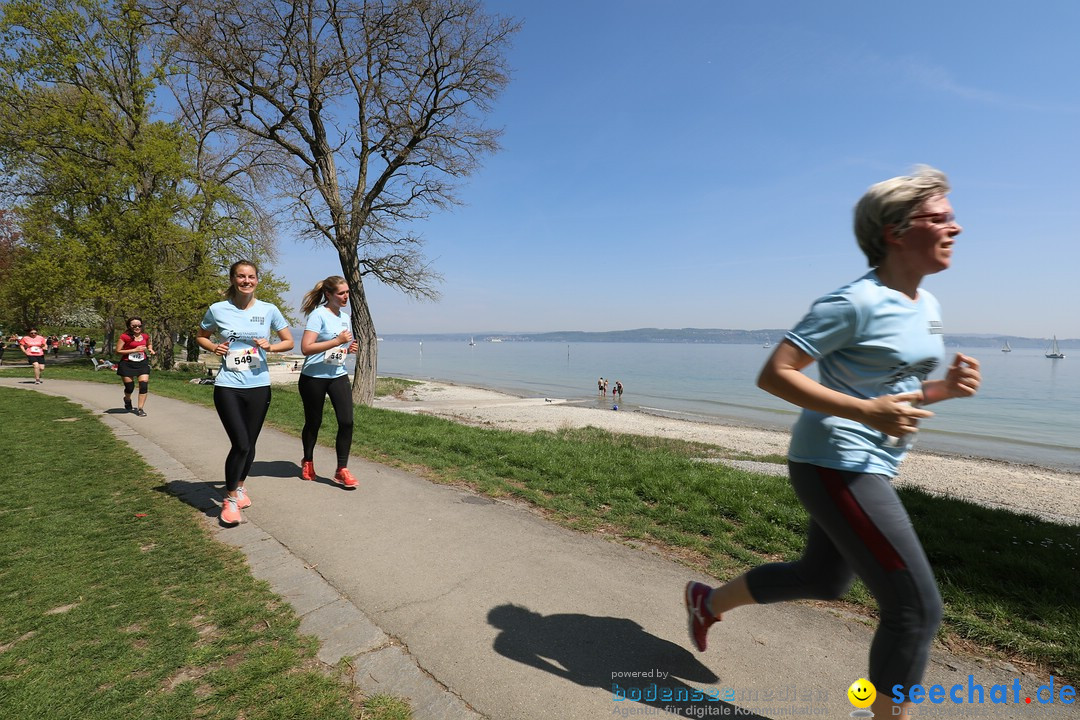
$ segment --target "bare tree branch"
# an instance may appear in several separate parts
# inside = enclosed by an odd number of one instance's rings
[[[515,21],[485,14],[478,0],[297,0],[288,4],[269,0],[150,0],[150,13],[165,30],[171,60],[189,76],[177,89],[214,110],[198,117],[219,132],[225,123],[262,153],[248,158],[251,168],[265,171],[306,236],[322,237],[334,246],[352,291],[354,334],[361,342],[353,397],[368,404],[373,398],[376,363],[375,329],[362,283],[368,276],[418,298],[435,299],[441,278],[422,256],[422,239],[404,227],[456,202],[455,183],[475,172],[484,156],[497,150],[500,131],[483,126],[482,120],[509,79],[504,55],[519,25]]]

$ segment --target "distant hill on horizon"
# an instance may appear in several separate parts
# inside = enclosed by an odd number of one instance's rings
[[[787,329],[734,330],[730,329],[686,328],[678,329],[640,328],[628,330],[606,331],[563,331],[539,333],[525,333],[489,332],[472,334],[468,333],[410,333],[381,335],[385,339],[400,341],[433,341],[488,342],[492,340],[510,342],[563,342],[691,343],[714,344],[754,344],[777,343],[785,336]],[[1000,348],[1007,340],[1012,348],[1047,348],[1049,338],[1029,338],[1017,336],[985,334],[947,334],[943,336],[946,344],[952,346]],[[1080,348],[1080,339],[1058,339],[1060,348]]]

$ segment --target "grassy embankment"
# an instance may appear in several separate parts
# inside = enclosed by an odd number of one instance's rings
[[[725,580],[761,561],[796,558],[801,551],[806,517],[785,480],[696,461],[704,457],[735,457],[724,448],[663,439],[613,434],[594,429],[525,433],[470,427],[440,419],[359,407],[353,454],[417,470],[435,481],[468,485],[485,494],[526,499],[556,521],[585,532],[600,532],[657,545],[686,562]],[[1075,580],[1080,563],[1080,529],[904,488],[901,492],[937,575],[947,607],[942,639],[1007,655],[1015,663],[1038,663],[1063,678],[1080,679],[1080,597]],[[288,432],[299,434],[303,419],[298,396],[291,387],[276,388],[268,421]],[[210,405],[210,388],[156,373],[152,392]],[[872,616],[874,602],[859,583],[845,599],[860,611]],[[57,367],[52,378],[69,371],[81,379],[110,380],[82,370]]]
[[[294,611],[247,572],[241,552],[214,542],[195,511],[162,492],[162,480],[90,413],[62,399],[20,390],[0,389],[0,422],[5,438],[0,447],[0,466],[5,468],[0,504],[0,717],[30,720],[145,718],[186,719],[407,720],[412,716],[405,702],[386,696],[363,698],[350,686],[347,664],[326,671],[315,659],[315,639],[299,635]]]

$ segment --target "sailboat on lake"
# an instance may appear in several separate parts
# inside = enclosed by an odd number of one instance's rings
[[[1065,355],[1060,351],[1055,335],[1053,338],[1050,346],[1045,354],[1045,358],[1056,359],[1064,359]]]
[[[1012,351],[1011,347],[1007,339],[1004,343],[1003,347],[1001,348],[1001,352],[1007,353]]]

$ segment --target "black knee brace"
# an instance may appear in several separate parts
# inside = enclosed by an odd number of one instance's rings
[[[133,380],[129,381],[125,380],[123,384],[124,384],[124,391],[126,395],[131,395],[134,390],[134,386],[135,384]]]
[[[148,381],[143,381],[139,380],[139,394],[148,394]]]

